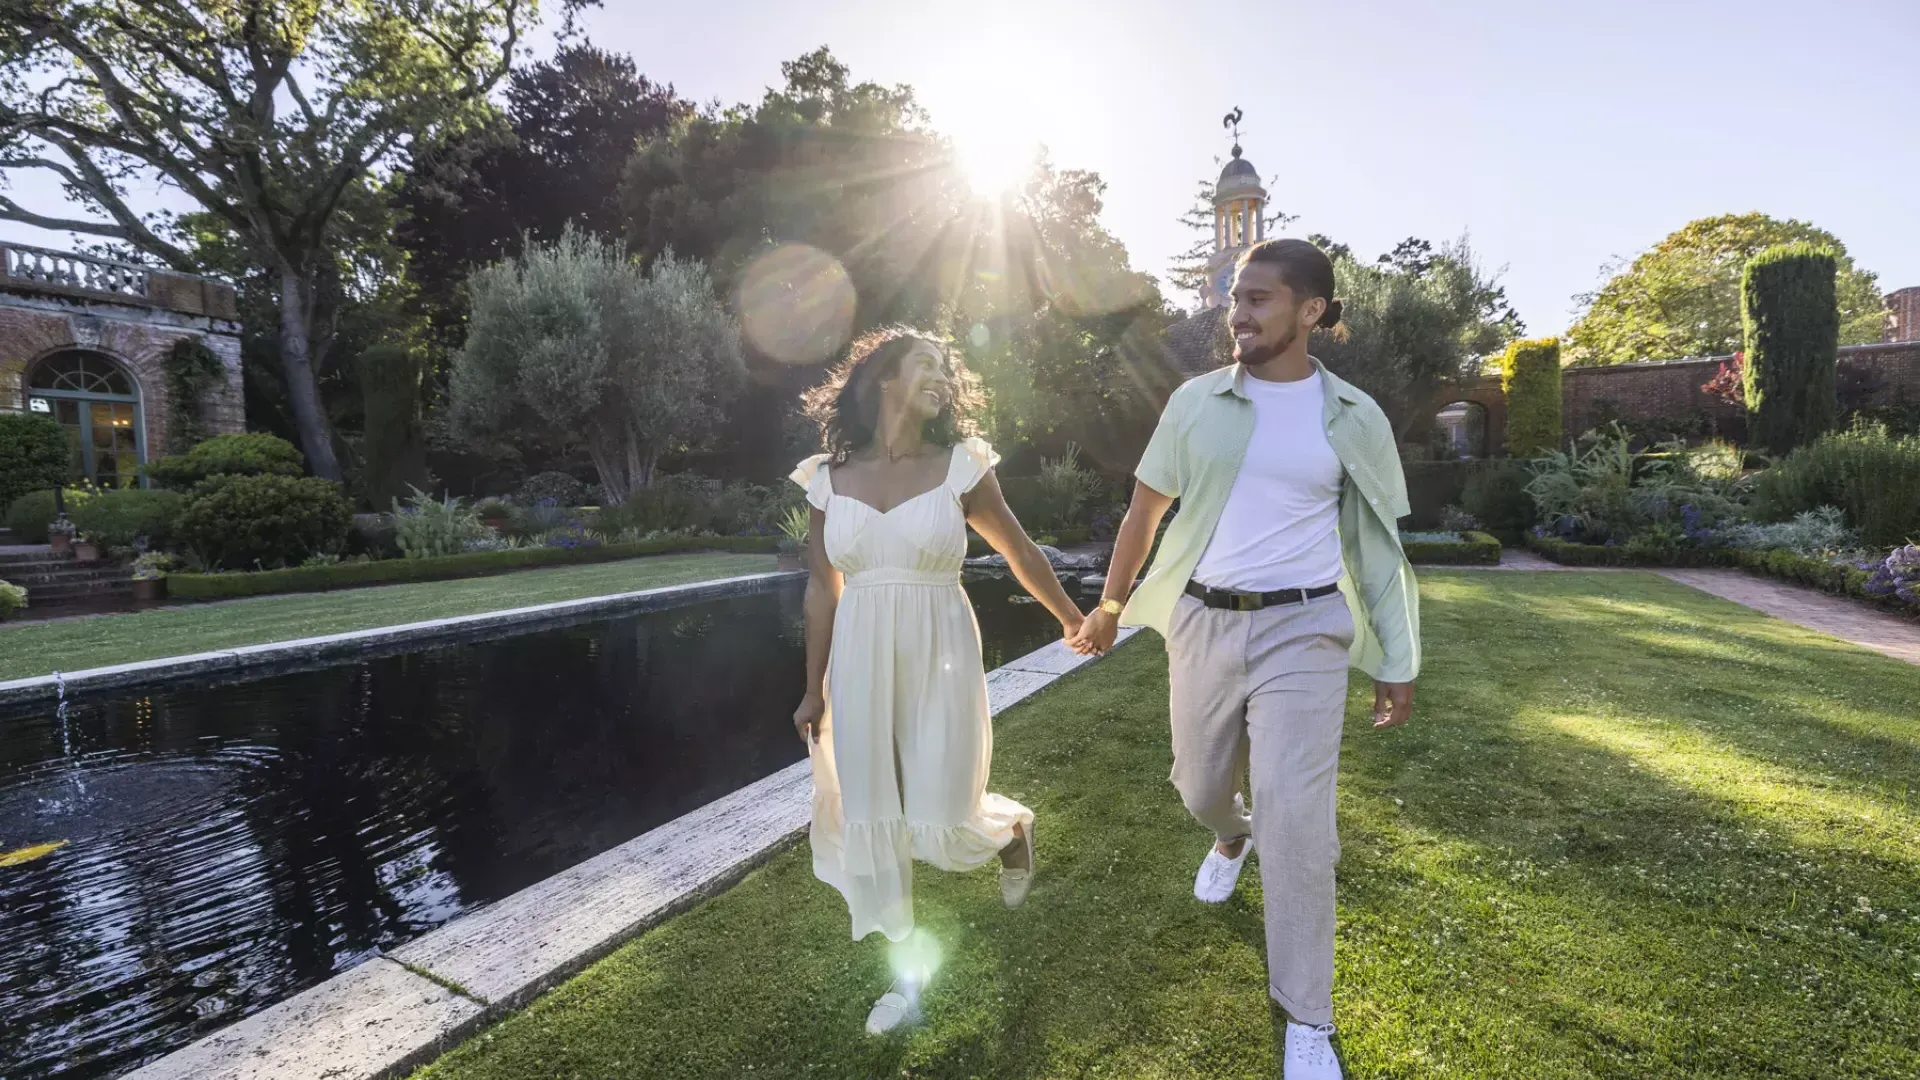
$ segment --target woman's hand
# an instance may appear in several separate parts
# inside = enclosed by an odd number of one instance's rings
[[[794,714],[794,725],[803,742],[817,743],[827,729],[826,704],[821,694],[808,693]]]
[[[1084,615],[1076,614],[1075,616],[1061,621],[1062,635],[1064,642],[1077,653],[1083,655],[1087,654],[1088,650],[1080,646],[1078,642],[1085,619]]]
[[[1079,636],[1070,644],[1076,652],[1083,654],[1105,655],[1112,648],[1117,636],[1118,619],[1103,609],[1097,609],[1085,618]]]

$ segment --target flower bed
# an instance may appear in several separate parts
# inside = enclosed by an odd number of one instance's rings
[[[721,551],[746,554],[775,552],[775,539],[770,537],[673,537],[656,540],[575,547],[539,547],[477,552],[438,557],[385,560],[222,574],[173,574],[168,576],[169,592],[174,599],[203,601],[280,593],[327,591],[332,589],[461,578],[537,567],[579,564],[682,552]]]
[[[1410,562],[1421,565],[1498,565],[1503,548],[1498,539],[1485,532],[1469,530],[1458,533],[1441,534],[1423,533],[1407,534],[1403,536],[1403,547]]]

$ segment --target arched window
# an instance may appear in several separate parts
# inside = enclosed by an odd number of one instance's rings
[[[1480,458],[1486,456],[1488,441],[1488,416],[1486,408],[1477,402],[1459,401],[1445,406],[1436,417],[1436,424],[1446,448],[1454,458]]]
[[[103,486],[131,486],[139,482],[138,468],[144,459],[145,443],[137,383],[119,363],[104,354],[82,350],[66,350],[45,358],[32,370],[28,384],[29,409],[34,412],[53,416],[67,433],[72,454],[72,478],[90,480]]]

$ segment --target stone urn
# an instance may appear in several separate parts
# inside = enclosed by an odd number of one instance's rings
[[[167,581],[165,577],[152,577],[150,578],[134,578],[131,583],[133,600],[138,603],[157,603],[167,599]]]
[[[65,532],[53,531],[48,534],[50,549],[55,556],[62,556],[72,552],[72,535]]]
[[[805,554],[798,552],[780,552],[777,556],[777,569],[782,572],[792,572],[803,571],[807,569]]]
[[[83,563],[93,563],[99,561],[101,554],[100,547],[97,542],[83,538],[74,541],[72,548],[76,561]]]

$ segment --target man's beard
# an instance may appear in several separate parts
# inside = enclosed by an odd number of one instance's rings
[[[1249,347],[1236,345],[1235,358],[1239,363],[1249,366],[1259,366],[1287,351],[1298,337],[1300,332],[1297,325],[1289,324],[1286,335],[1278,343],[1271,345],[1257,344]]]

